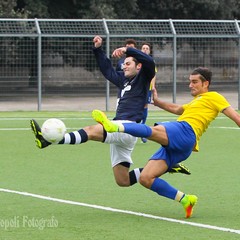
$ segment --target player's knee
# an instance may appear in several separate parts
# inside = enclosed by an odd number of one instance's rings
[[[121,187],[126,187],[130,186],[130,183],[128,179],[115,179],[117,185]]]
[[[96,125],[88,126],[84,128],[84,130],[88,136],[88,140],[101,141],[103,140],[103,127],[99,124]]]
[[[145,187],[148,188],[152,187],[151,186],[151,182],[152,182],[150,177],[148,175],[144,174],[140,174],[139,183]]]

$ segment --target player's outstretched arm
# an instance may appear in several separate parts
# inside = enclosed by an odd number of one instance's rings
[[[223,110],[223,114],[224,114],[232,120],[240,127],[240,114],[232,107],[231,106],[227,107],[227,108]]]
[[[153,88],[152,91],[153,97],[153,101],[154,105],[164,110],[177,115],[181,115],[182,114],[184,110],[182,106],[183,105],[177,105],[179,104],[165,102],[159,99],[158,96],[156,88]]]

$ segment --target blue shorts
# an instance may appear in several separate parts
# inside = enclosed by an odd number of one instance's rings
[[[180,122],[174,121],[176,122],[162,122],[154,124],[156,125],[162,125],[165,127],[168,138],[168,140],[169,144],[167,146],[163,146],[149,159],[152,160],[165,160],[170,170],[175,164],[176,164],[187,159],[190,155],[196,142],[196,137],[194,132],[192,128],[188,123],[184,121]]]

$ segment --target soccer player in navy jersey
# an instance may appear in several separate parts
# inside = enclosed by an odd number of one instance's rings
[[[147,96],[151,81],[155,74],[155,65],[152,58],[139,50],[132,48],[122,47],[115,50],[111,56],[120,58],[121,57],[126,56],[123,66],[123,71],[116,71],[111,62],[102,49],[102,38],[99,36],[95,36],[93,40],[94,45],[93,52],[96,58],[100,70],[106,79],[118,87],[122,89],[122,94],[115,114],[114,120],[120,122],[133,122],[140,123],[143,116],[143,109],[146,102]],[[107,133],[100,123],[96,125],[87,126],[77,131],[66,133],[63,139],[57,144],[81,144],[91,140],[110,144],[110,152],[113,171],[116,183],[120,186],[131,186],[137,182],[143,168],[137,168],[129,172],[130,165],[132,164],[131,154],[137,141],[137,138],[125,133]],[[33,119],[30,121],[37,145],[41,149],[51,145],[42,137],[41,129],[36,121]],[[189,174],[189,171],[182,166],[177,165],[176,168],[173,172],[179,171],[183,173]]]

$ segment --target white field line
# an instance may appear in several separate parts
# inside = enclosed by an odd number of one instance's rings
[[[201,228],[210,229],[220,231],[233,233],[240,234],[240,230],[215,226],[206,224],[197,223],[180,220],[152,215],[139,212],[135,212],[131,211],[118,209],[109,207],[105,207],[103,206],[84,203],[74,201],[55,198],[49,196],[45,196],[26,192],[22,192],[8,189],[0,188],[0,192],[11,193],[26,196],[45,200],[49,201],[58,202],[60,203],[74,205],[86,207],[97,209],[125,214],[133,215],[143,217],[159,220],[177,223],[182,224],[189,225]]]

